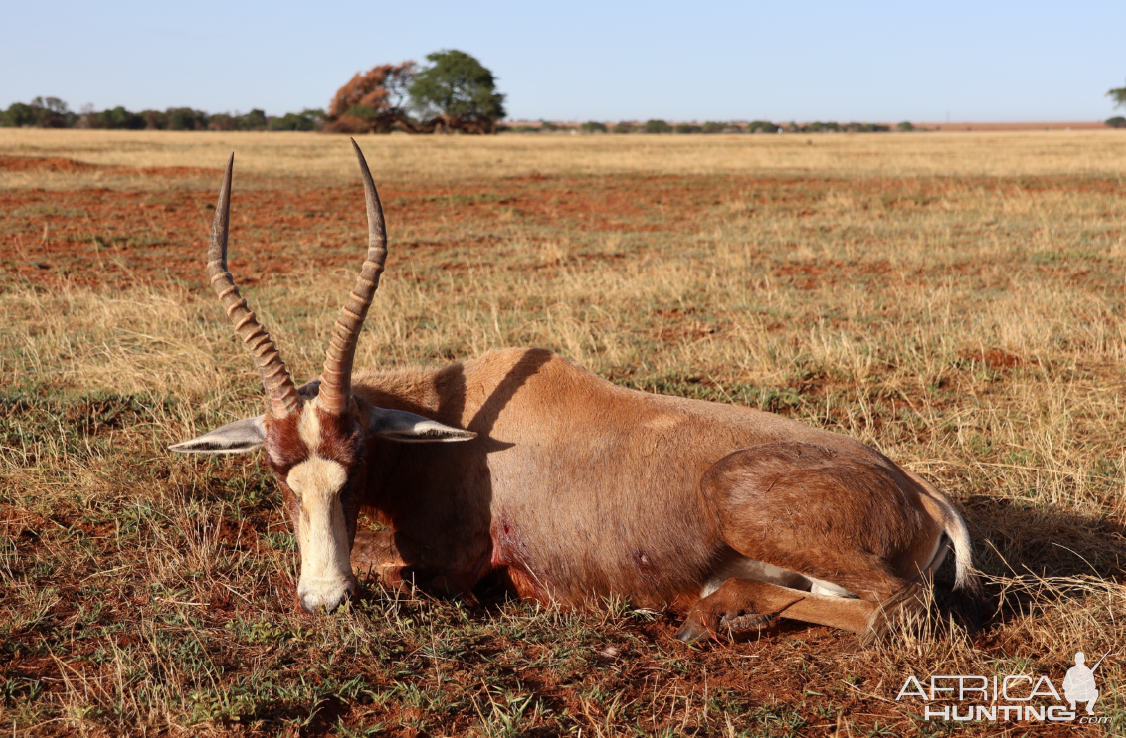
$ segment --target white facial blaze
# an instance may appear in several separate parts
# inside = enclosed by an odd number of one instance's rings
[[[341,604],[353,579],[350,562],[350,550],[340,493],[347,480],[347,470],[337,462],[315,456],[291,468],[285,482],[299,499],[300,509],[297,525],[297,535],[301,559],[301,571],[297,596],[307,610],[332,609]],[[310,407],[299,422],[299,433],[310,448],[316,449],[315,441],[319,441],[320,431],[315,415]]]
[[[297,428],[299,436],[309,450],[315,451],[319,446],[322,437],[319,418],[316,413],[315,403],[309,403],[303,410],[302,414],[298,421],[298,426]]]

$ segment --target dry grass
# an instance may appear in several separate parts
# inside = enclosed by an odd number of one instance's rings
[[[782,135],[613,136],[507,135],[482,139],[460,136],[417,137],[405,135],[363,137],[369,159],[383,181],[481,181],[538,174],[551,176],[625,174],[690,175],[788,175],[908,177],[933,176],[1009,177],[1054,175],[1119,177],[1126,168],[1126,135],[1116,131],[1039,132]],[[352,182],[354,162],[344,136],[303,133],[144,132],[1,129],[0,155],[70,158],[80,162],[121,167],[179,167],[217,169],[233,149],[238,151],[240,172],[272,178],[308,177],[338,182]],[[44,187],[55,189],[112,184],[135,187],[156,186],[149,178],[134,178],[123,185],[112,172],[92,171],[61,173],[0,172],[0,187]]]
[[[1113,132],[811,137],[631,137],[365,138],[369,160],[382,170],[393,257],[360,347],[360,365],[435,364],[505,345],[547,345],[630,387],[764,407],[855,436],[938,482],[964,509],[1000,612],[976,640],[931,619],[872,652],[827,629],[794,629],[760,643],[690,648],[671,642],[672,620],[613,603],[600,615],[541,613],[512,602],[485,611],[374,591],[351,612],[328,618],[302,618],[292,610],[293,545],[270,481],[254,459],[196,460],[168,457],[165,445],[261,408],[257,376],[196,272],[175,265],[198,257],[214,185],[206,176],[113,175],[121,196],[90,190],[99,171],[0,173],[0,232],[8,254],[0,301],[0,374],[7,378],[0,419],[0,623],[0,709],[17,732],[346,733],[529,735],[708,734],[916,734],[922,706],[893,700],[906,675],[1046,673],[1058,684],[1074,650],[1111,654],[1100,670],[1100,712],[1124,727],[1126,458],[1121,451],[1126,251],[1120,138]],[[131,134],[20,131],[0,133],[0,154],[49,156],[126,167],[215,167],[233,145],[252,178],[235,196],[232,262],[299,379],[317,372],[326,335],[358,262],[362,212],[347,150],[341,138],[278,134]]]

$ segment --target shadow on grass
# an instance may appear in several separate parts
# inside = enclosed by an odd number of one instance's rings
[[[1076,597],[1083,598],[1100,588],[1099,583],[1112,586],[1126,584],[1126,523],[1110,518],[1088,516],[1056,507],[977,495],[965,505],[964,513],[975,547],[975,565],[984,573],[987,602],[985,627],[1004,625],[1031,612],[1052,608]],[[948,605],[941,586],[935,593],[941,611]],[[952,568],[947,561],[939,575],[940,584]]]
[[[1120,583],[1126,582],[1126,523],[1110,518],[1096,518],[1050,506],[1026,504],[1016,500],[977,496],[966,505],[965,516],[975,543],[975,563],[984,573],[999,576],[1076,577],[1096,577]]]

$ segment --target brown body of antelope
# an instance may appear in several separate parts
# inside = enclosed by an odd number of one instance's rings
[[[357,338],[384,268],[386,241],[381,205],[366,163],[357,147],[369,218],[369,252],[359,279],[336,325],[320,381],[296,387],[265,330],[240,296],[225,263],[233,156],[220,194],[208,257],[209,272],[221,301],[255,358],[269,398],[269,411],[170,448],[185,453],[241,453],[264,446],[295,526],[301,557],[298,602],[307,611],[334,610],[356,593],[355,568],[378,573],[387,584],[412,584],[439,594],[467,594],[488,574],[498,574],[519,596],[566,606],[595,605],[614,595],[648,607],[674,607],[688,615],[678,635],[687,641],[709,633],[755,631],[783,617],[878,636],[897,612],[922,607],[920,593],[952,547],[956,557],[956,589],[977,592],[967,528],[952,504],[930,484],[855,440],[755,409],[657,395],[621,388],[547,349],[505,349],[439,369],[404,369],[352,375]],[[385,523],[390,531],[356,534],[359,512]]]

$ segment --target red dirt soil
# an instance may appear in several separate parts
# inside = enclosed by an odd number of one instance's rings
[[[540,175],[453,187],[387,186],[380,189],[394,246],[388,265],[406,276],[420,269],[463,270],[486,253],[492,265],[522,271],[535,268],[511,241],[516,230],[524,241],[587,240],[600,234],[695,234],[706,224],[733,217],[756,217],[756,211],[790,213],[800,218],[818,215],[824,193],[840,188],[879,200],[878,208],[923,207],[952,189],[1021,190],[1063,190],[1125,195],[1126,184],[1102,179],[1040,178],[1031,181],[918,179],[914,180],[633,176],[547,177]],[[218,170],[169,167],[135,169],[87,164],[70,159],[3,156],[0,168],[9,171],[99,171],[157,177],[214,177],[216,191],[169,190],[142,192],[101,189],[62,191],[17,189],[0,192],[0,256],[0,284],[15,282],[113,286],[171,280],[203,285],[203,257],[221,174]],[[245,285],[269,275],[355,268],[365,228],[361,186],[317,186],[296,182],[292,187],[276,188],[247,177],[232,197],[231,266]],[[853,278],[856,271],[892,279],[911,279],[909,274],[891,275],[887,264],[777,264],[772,271],[777,277],[810,290]],[[572,258],[615,258],[606,254],[584,253],[581,247]],[[407,240],[398,240],[402,224],[412,226]],[[425,266],[413,258],[416,251],[426,253]]]

